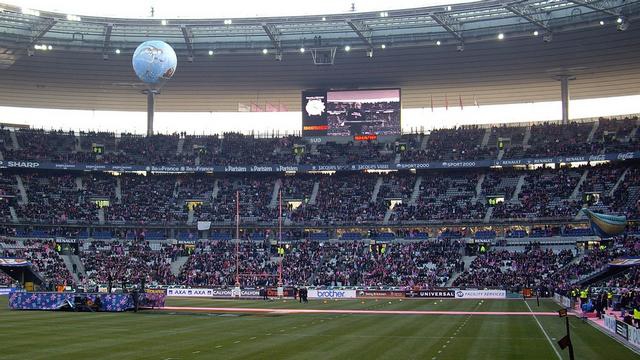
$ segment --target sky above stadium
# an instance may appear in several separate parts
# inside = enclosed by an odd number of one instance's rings
[[[151,8],[154,7],[154,18],[223,18],[310,15],[324,15],[350,12],[353,3],[357,12],[382,11],[430,6],[449,5],[472,2],[468,0],[322,0],[312,1],[290,0],[275,0],[271,1],[257,0],[214,1],[192,0],[177,1],[173,0],[111,0],[107,1],[65,0],[4,0],[5,3],[32,9],[58,12],[76,15],[114,17],[147,18],[151,17]]]

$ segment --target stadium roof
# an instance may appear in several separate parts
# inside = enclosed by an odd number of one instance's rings
[[[292,111],[298,109],[300,88],[336,87],[398,86],[403,88],[404,107],[424,107],[430,96],[441,102],[443,96],[473,98],[484,104],[532,101],[557,100],[559,89],[551,77],[557,73],[582,73],[572,86],[573,98],[582,98],[637,94],[639,34],[633,23],[640,14],[640,2],[619,0],[575,0],[519,1],[490,1],[391,11],[308,16],[226,19],[135,19],[90,17],[21,9],[10,5],[0,5],[0,85],[5,89],[0,96],[0,105],[93,109],[144,110],[144,99],[130,96],[140,87],[130,66],[130,56],[140,42],[150,39],[163,39],[175,48],[179,58],[178,69],[158,103],[159,111],[236,111],[238,102],[267,101],[286,103]],[[311,54],[316,51],[336,49],[334,66],[314,66]]]

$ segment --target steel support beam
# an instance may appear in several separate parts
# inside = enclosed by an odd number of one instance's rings
[[[193,37],[193,34],[190,27],[183,25],[182,24],[181,29],[185,43],[186,46],[188,51],[188,61],[193,63],[194,57],[193,45],[192,41]]]
[[[460,42],[464,41],[462,34],[462,23],[456,19],[449,15],[445,14],[430,14],[431,18],[435,21],[448,32],[453,36]]]
[[[110,23],[105,26],[104,34],[105,33],[104,37],[103,48],[103,59],[106,60],[110,57],[108,53],[110,49],[111,45],[111,44],[110,40],[113,27],[113,24]]]
[[[531,23],[548,32],[552,32],[551,31],[547,24],[550,18],[549,14],[542,13],[537,9],[529,5],[525,4],[508,4],[503,7],[513,13],[525,19]]]
[[[31,31],[32,35],[28,47],[29,51],[48,31],[52,29],[57,22],[57,20],[51,19],[47,19],[45,22],[36,24]]]
[[[613,0],[568,0],[572,3],[582,6],[586,7],[595,11],[598,11],[611,16],[619,16],[621,12],[619,7],[625,4],[621,1]]]
[[[358,36],[361,40],[369,49],[373,49],[373,45],[371,40],[372,38],[372,31],[368,25],[361,21],[357,21],[347,20],[347,23],[351,28]]]
[[[262,27],[272,43],[273,46],[276,50],[276,60],[282,60],[282,55],[281,40],[280,38],[281,32],[277,29],[275,25],[266,23],[262,23]]]

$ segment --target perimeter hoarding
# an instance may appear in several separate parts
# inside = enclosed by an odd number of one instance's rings
[[[313,299],[354,299],[357,297],[356,290],[308,290],[308,298]]]
[[[455,290],[455,298],[458,299],[502,299],[506,298],[506,290]]]

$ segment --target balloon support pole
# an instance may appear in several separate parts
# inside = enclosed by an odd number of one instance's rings
[[[147,136],[152,136],[154,132],[153,129],[154,118],[155,106],[155,95],[159,94],[159,91],[154,89],[146,89],[142,93],[147,95]]]

